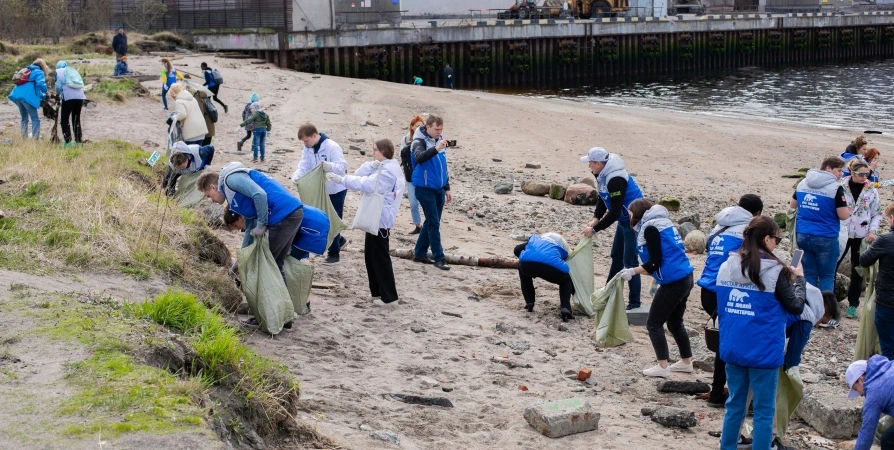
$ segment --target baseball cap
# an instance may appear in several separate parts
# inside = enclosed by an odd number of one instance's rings
[[[846,372],[846,380],[850,388],[847,398],[855,398],[861,396],[852,386],[857,382],[859,378],[865,374],[867,366],[867,360],[859,360],[851,363]]]
[[[593,147],[588,151],[587,155],[580,158],[581,162],[587,163],[590,162],[606,162],[609,158],[609,152],[603,148],[599,147]]]

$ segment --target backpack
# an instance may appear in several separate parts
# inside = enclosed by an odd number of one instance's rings
[[[32,72],[30,68],[25,67],[15,72],[12,78],[12,82],[16,85],[23,85],[31,82],[30,77]]]
[[[206,98],[202,98],[202,102],[204,103],[205,109],[208,116],[212,123],[217,123],[218,119],[218,113],[216,108],[209,97],[204,97]]]
[[[411,182],[413,170],[411,160],[411,143],[403,147],[400,151],[401,165],[405,178],[406,182]]]
[[[84,86],[84,82],[82,77],[78,71],[75,68],[68,66],[65,71],[65,84],[70,88],[79,90],[83,90]]]
[[[219,85],[223,84],[223,79],[221,74],[218,69],[213,69],[212,71],[212,75],[214,82],[218,85]]]

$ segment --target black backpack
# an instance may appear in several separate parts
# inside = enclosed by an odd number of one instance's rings
[[[412,182],[412,175],[413,171],[411,157],[412,159],[411,152],[412,141],[411,143],[403,147],[400,152],[401,162],[401,166],[403,170],[405,177],[406,182]]]
[[[205,107],[206,112],[210,119],[212,123],[217,123],[218,119],[218,113],[216,108],[209,97],[206,97],[201,99]]]

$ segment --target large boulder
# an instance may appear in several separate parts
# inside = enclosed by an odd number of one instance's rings
[[[577,184],[586,184],[591,186],[595,188],[596,186],[595,178],[593,177],[583,177],[579,179],[578,178]]]
[[[573,205],[595,205],[599,199],[595,188],[586,184],[573,184],[566,189],[564,201]]]
[[[666,196],[668,197],[663,197],[659,199],[658,204],[664,206],[667,210],[672,212],[679,211],[681,206],[681,202],[678,198],[670,196]]]
[[[687,252],[693,252],[699,254],[703,254],[706,249],[706,245],[707,237],[704,233],[699,230],[695,230],[690,232],[689,232],[684,240],[684,246]]]
[[[554,183],[550,185],[550,190],[549,194],[550,198],[557,200],[564,200],[566,192],[566,187],[559,184]]]
[[[834,292],[836,297],[840,302],[847,298],[850,282],[850,277],[836,272],[835,277]]]
[[[523,181],[521,185],[521,189],[525,194],[535,196],[542,196],[550,194],[550,185],[543,183],[531,181]]]
[[[513,191],[514,185],[513,180],[509,179],[510,180],[502,180],[498,182],[495,186],[494,191],[497,194],[509,194]]]

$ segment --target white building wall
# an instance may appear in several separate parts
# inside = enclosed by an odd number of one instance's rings
[[[297,32],[325,30],[334,28],[332,4],[329,0],[289,0],[293,2],[292,6],[293,12],[293,31]]]
[[[469,10],[506,9],[515,3],[515,0],[450,0],[446,1],[420,0],[401,0],[400,9],[407,12],[405,14],[413,15],[436,14],[468,14]]]

